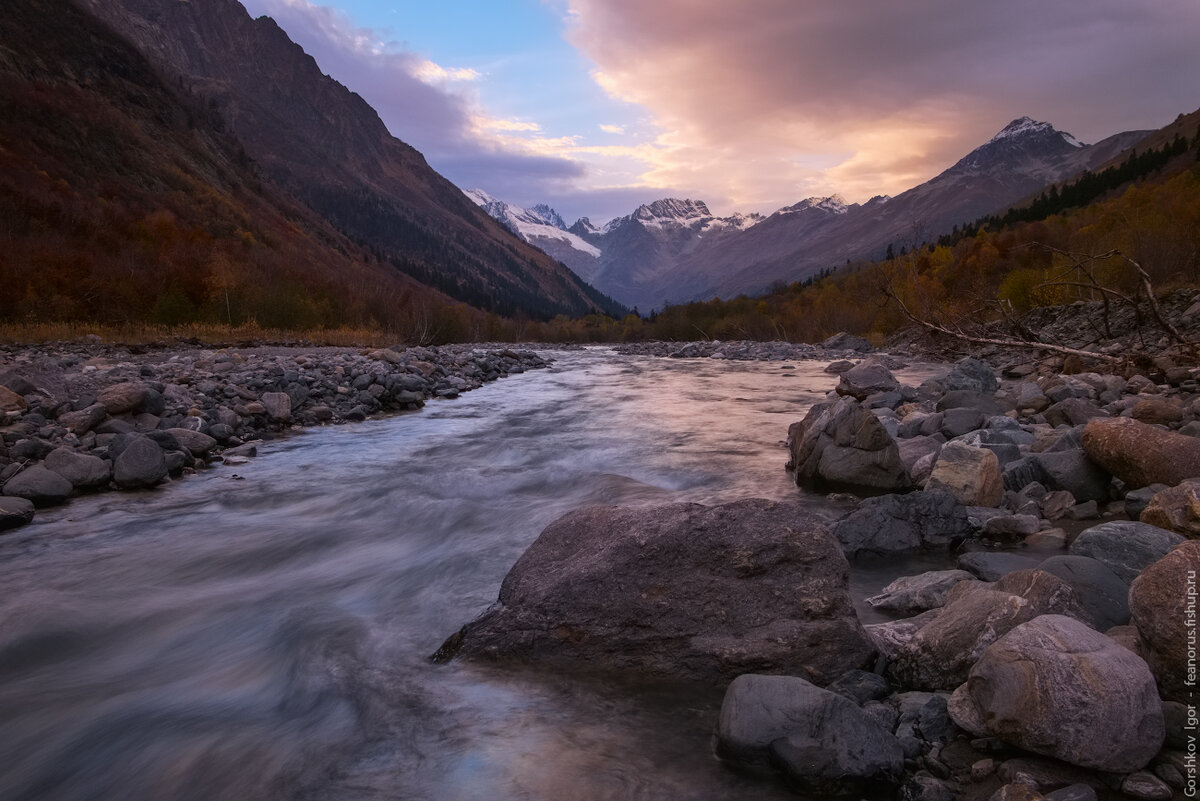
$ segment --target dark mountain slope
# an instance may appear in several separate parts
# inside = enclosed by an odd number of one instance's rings
[[[318,65],[269,18],[252,19],[236,0],[78,0],[128,40],[167,74],[210,102],[266,174],[354,239],[415,277],[475,305],[504,313],[523,312],[538,315],[583,313],[599,305],[615,306],[555,261],[517,238],[481,211],[456,188],[429,167],[419,152],[390,135],[376,113],[363,99],[320,71]]]
[[[0,318],[12,320],[77,320],[178,323],[202,320],[300,327],[375,323],[400,328],[412,304],[449,302],[362,250],[313,212],[262,181],[239,144],[208,104],[167,84],[136,50],[86,13],[61,0],[9,0],[0,16],[0,243]]]

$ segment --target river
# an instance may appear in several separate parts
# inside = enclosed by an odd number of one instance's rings
[[[89,496],[40,513],[32,525],[0,537],[0,800],[99,799],[402,799],[446,801],[790,798],[774,784],[730,772],[711,756],[711,731],[720,698],[677,687],[430,663],[427,658],[446,637],[493,602],[504,574],[547,523],[578,505],[689,501],[713,504],[745,497],[797,500],[821,516],[837,512],[826,500],[798,491],[784,469],[786,428],[835,383],[817,362],[740,362],[619,357],[604,349],[552,353],[554,367],[501,380],[452,401],[433,401],[420,412],[357,424],[309,430],[265,444],[250,465],[215,467],[151,492]],[[854,574],[858,598],[905,570],[895,564]],[[927,366],[898,376],[914,383],[933,373]]]

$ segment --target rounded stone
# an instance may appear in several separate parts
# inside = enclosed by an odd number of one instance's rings
[[[1083,767],[1119,773],[1133,772],[1146,766],[1162,747],[1165,734],[1162,706],[1151,670],[1141,658],[1077,620],[1059,615],[1043,615],[1010,631],[987,648],[954,695],[949,711],[957,724],[971,732],[983,731],[1012,745]]]

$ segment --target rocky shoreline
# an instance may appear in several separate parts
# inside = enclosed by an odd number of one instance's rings
[[[829,364],[839,386],[788,431],[796,483],[811,490],[861,496],[853,510],[827,527],[793,505],[748,500],[713,508],[684,504],[632,510],[600,506],[576,511],[550,525],[508,574],[496,604],[449,639],[435,658],[515,662],[567,670],[618,670],[727,687],[715,737],[717,756],[740,769],[769,770],[798,792],[819,797],[874,795],[907,799],[1171,799],[1195,795],[1197,722],[1186,650],[1200,560],[1200,462],[1200,369],[1159,357],[1147,371],[1061,373],[1061,363],[1002,383],[990,365],[969,357],[919,387],[903,386],[891,373],[895,358],[876,355]],[[848,560],[904,557],[933,551],[957,559],[956,567],[901,578],[867,601],[896,619],[862,626],[849,601]],[[725,358],[754,351],[699,342],[664,355]]]
[[[545,367],[550,363],[528,348],[471,345],[360,350],[330,347],[258,346],[211,349],[196,347],[125,347],[86,342],[0,348],[0,532],[31,522],[36,508],[61,504],[79,493],[149,488],[214,462],[237,464],[256,454],[256,441],[300,427],[360,421],[372,416],[418,409],[430,398],[450,399],[501,377]]]

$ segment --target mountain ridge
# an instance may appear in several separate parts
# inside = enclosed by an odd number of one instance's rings
[[[318,64],[269,17],[252,18],[236,0],[77,0],[80,5],[129,41],[164,73],[205,99],[221,115],[265,174],[354,240],[378,253],[416,279],[481,308],[505,314],[522,313],[545,317],[558,313],[581,314],[594,310],[619,311],[619,307],[548,256],[508,232],[433,170],[418,151],[392,136],[365,100],[322,72]]]
[[[839,195],[807,198],[767,215],[713,217],[704,201],[663,197],[597,229],[582,217],[570,230],[602,253],[584,258],[559,249],[554,255],[601,289],[627,304],[647,310],[672,302],[761,293],[774,283],[801,280],[851,260],[882,256],[889,244],[913,246],[1020,200],[1050,184],[1105,162],[1149,134],[1145,131],[1122,132],[1089,146],[1048,124],[1026,116],[1014,119],[989,139],[933,178],[893,197],[878,195],[863,203],[847,203]],[[717,219],[729,222],[721,236],[706,236]]]

